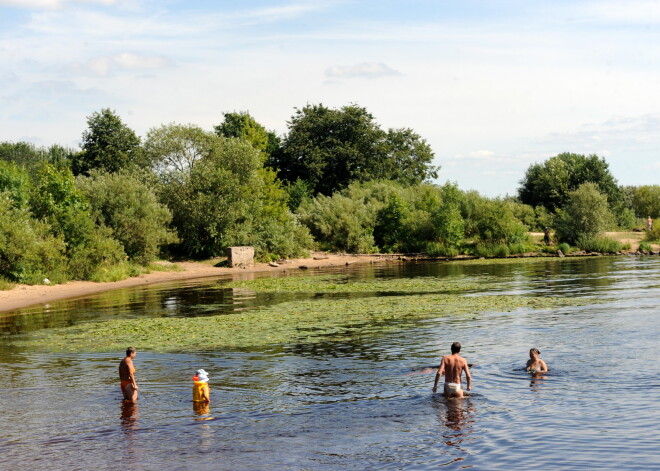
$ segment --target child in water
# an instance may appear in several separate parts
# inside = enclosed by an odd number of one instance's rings
[[[193,402],[197,403],[201,402],[206,403],[210,403],[210,389],[208,383],[209,378],[207,373],[204,369],[200,369],[196,371],[196,375],[192,378],[194,382],[193,387]]]
[[[531,348],[529,352],[530,359],[527,361],[526,368],[528,372],[533,373],[540,373],[547,372],[548,368],[545,362],[539,357],[540,351],[536,348]]]

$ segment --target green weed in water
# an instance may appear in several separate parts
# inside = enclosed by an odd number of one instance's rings
[[[340,299],[316,299],[288,302],[253,310],[209,317],[128,319],[85,323],[66,328],[46,329],[14,338],[10,342],[14,347],[40,351],[94,352],[121,351],[129,344],[146,351],[170,352],[259,347],[277,344],[346,340],[357,336],[377,335],[411,326],[421,319],[444,317],[469,316],[488,311],[509,311],[521,308],[539,309],[587,303],[581,298],[530,297],[520,296],[460,296],[452,294],[424,294],[405,296],[386,296]]]

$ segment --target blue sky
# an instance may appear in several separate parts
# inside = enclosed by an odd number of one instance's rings
[[[439,182],[454,181],[464,190],[473,189],[490,196],[514,194],[527,167],[564,151],[604,156],[618,181],[627,185],[659,184],[660,163],[660,1],[521,1],[323,0],[315,1],[41,0],[0,0],[0,141],[26,140],[39,145],[57,144],[78,147],[89,114],[109,106],[139,135],[166,122],[193,123],[208,129],[222,121],[222,112],[247,110],[261,123],[282,135],[295,107],[318,102],[335,108],[354,102],[368,109],[383,128],[411,127],[431,144],[441,169]]]

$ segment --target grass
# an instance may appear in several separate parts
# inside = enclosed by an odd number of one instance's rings
[[[9,290],[15,287],[15,283],[13,283],[9,281],[5,278],[4,277],[0,277],[0,290]]]
[[[175,264],[150,263],[150,265],[144,266],[128,262],[125,262],[114,265],[101,267],[96,270],[90,278],[90,281],[99,282],[112,282],[119,281],[124,279],[154,272],[155,271],[183,271],[181,267]]]

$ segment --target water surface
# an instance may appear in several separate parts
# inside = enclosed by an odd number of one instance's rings
[[[0,347],[0,363],[6,379],[0,389],[0,468],[7,469],[29,464],[31,469],[362,469],[660,469],[660,357],[657,352],[660,317],[660,259],[623,257],[548,262],[544,261],[507,264],[458,264],[434,263],[353,267],[330,270],[357,278],[435,276],[464,278],[497,277],[500,282],[489,291],[475,290],[471,295],[506,294],[591,297],[599,303],[556,309],[530,309],[428,319],[382,335],[360,335],[338,342],[288,344],[243,351],[199,351],[177,354],[138,353],[136,360],[141,396],[136,407],[123,405],[117,382],[117,366],[122,355],[37,353]],[[318,297],[314,294],[260,294],[226,288],[226,280],[208,280],[129,289],[12,313],[0,318],[2,341],[34,331],[112,317],[227,315],[264,304]],[[474,365],[474,395],[464,400],[448,400],[431,392],[433,374],[430,369],[457,339],[463,343],[463,355]],[[193,409],[190,376],[201,366],[210,373],[212,402],[208,409]],[[531,346],[537,346],[552,371],[534,379],[522,369]]]

